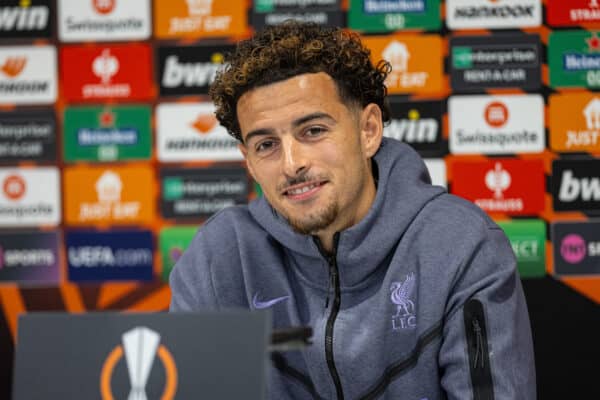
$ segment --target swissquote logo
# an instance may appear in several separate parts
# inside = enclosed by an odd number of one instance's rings
[[[0,6],[0,37],[13,38],[17,38],[50,37],[51,31],[50,0],[4,0]]]
[[[545,180],[543,166],[543,162],[539,160],[500,159],[493,161],[456,161],[451,164],[454,178],[452,185],[452,192],[470,200],[489,213],[500,213],[512,215],[523,215],[536,214],[544,209],[544,186]],[[527,174],[522,173],[527,170]]]
[[[0,104],[46,104],[54,102],[57,94],[56,85],[56,57],[55,48],[51,46],[5,46],[0,48]]]
[[[540,26],[542,19],[542,5],[540,0],[447,0],[446,5],[447,24],[450,29],[489,28],[506,28],[529,27]]]
[[[173,95],[191,95],[204,94],[208,93],[208,87],[213,81],[217,70],[222,67],[224,57],[224,53],[231,50],[234,46],[228,45],[223,46],[163,47],[159,48],[158,53],[159,60],[160,94],[164,96]]]
[[[31,169],[0,168],[0,226],[18,226],[55,225],[60,222],[60,212],[59,177],[58,170],[54,167],[40,167]]]
[[[576,210],[583,211],[595,211],[600,210],[600,160],[596,159],[590,159],[568,160],[554,160],[552,166],[552,181],[554,200],[554,209],[558,211]]]
[[[115,346],[109,353],[103,363],[100,378],[100,387],[102,399],[114,399],[111,383],[113,377],[117,370],[116,366],[124,357],[130,382],[130,390],[128,399],[147,399],[146,388],[151,371],[157,363],[156,361],[160,362],[165,372],[164,390],[161,396],[162,399],[173,399],[176,394],[178,382],[178,372],[174,357],[165,345],[160,343],[161,335],[148,327],[138,326],[122,334],[122,343]]]
[[[452,96],[448,101],[450,138],[449,143],[452,154],[474,154],[481,153],[492,154],[537,153],[542,152],[545,147],[544,114],[544,105],[543,98],[539,95],[508,95],[504,96]]]
[[[62,41],[71,42],[88,40],[101,41],[118,41],[148,39],[150,35],[150,0],[59,0],[59,37]]]
[[[557,94],[550,96],[549,108],[550,145],[553,150],[566,152],[577,151],[597,152],[600,151],[600,98],[590,93],[570,93],[566,94]]]
[[[228,135],[226,129],[219,124],[214,115],[214,107],[212,103],[162,103],[157,106],[157,131],[158,157],[160,161],[167,162],[208,160],[235,161],[243,159],[236,140]]]

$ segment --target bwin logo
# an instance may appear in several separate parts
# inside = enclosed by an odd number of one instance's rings
[[[559,191],[559,200],[566,202],[573,202],[579,198],[583,201],[600,201],[600,178],[596,177],[590,178],[577,178],[573,176],[573,170],[565,170],[562,175],[561,185]]]
[[[180,63],[176,55],[173,55],[166,58],[165,68],[162,80],[162,85],[167,88],[174,88],[183,85],[186,87],[201,86],[207,86],[213,81],[216,73],[220,66],[221,65],[210,62],[200,63]]]
[[[28,1],[21,1],[21,5],[13,7],[0,7],[0,31],[10,31],[14,30],[21,31],[32,31],[45,29],[48,23],[49,11],[47,7],[43,6],[37,6],[31,7],[27,5]]]
[[[436,120],[431,118],[418,119],[418,118],[410,118],[398,120],[394,119],[390,122],[389,126],[385,127],[385,136],[409,143],[433,143],[436,141],[438,133],[438,124]]]

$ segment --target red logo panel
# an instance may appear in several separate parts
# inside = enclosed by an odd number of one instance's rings
[[[112,99],[119,100],[147,100],[153,98],[151,69],[152,61],[151,48],[144,44],[133,44],[131,45],[94,46],[70,46],[61,49],[60,58],[62,68],[61,73],[61,79],[63,94],[67,101],[92,101]]]
[[[547,5],[547,20],[550,25],[559,26],[576,26],[584,24],[595,23],[600,22],[600,0],[548,0]]]
[[[454,179],[452,183],[452,193],[469,200],[476,204],[488,213],[499,213],[513,215],[529,215],[536,214],[544,210],[545,177],[542,160],[496,159],[487,161],[456,161],[451,164]]]

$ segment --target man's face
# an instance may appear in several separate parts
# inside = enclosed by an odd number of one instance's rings
[[[381,140],[381,113],[377,105],[371,104],[364,108],[349,106],[342,102],[333,79],[325,73],[299,75],[283,81],[256,88],[242,95],[237,105],[238,119],[244,143],[239,146],[246,159],[250,173],[261,186],[268,201],[299,233],[310,234],[339,231],[355,224],[366,214],[373,200],[375,191],[371,169],[370,159],[378,148]]]

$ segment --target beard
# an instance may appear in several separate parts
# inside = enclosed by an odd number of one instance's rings
[[[337,202],[333,201],[322,209],[309,213],[303,215],[299,217],[285,216],[287,221],[294,231],[301,234],[308,235],[313,235],[323,230],[332,224],[337,219],[339,212],[339,207]]]

